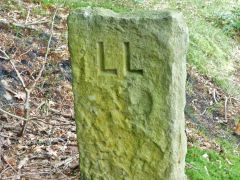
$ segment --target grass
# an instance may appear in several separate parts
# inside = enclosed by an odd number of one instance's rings
[[[73,9],[80,7],[89,7],[87,6],[96,7],[100,7],[113,10],[113,11],[118,12],[125,12],[129,11],[133,8],[137,7],[137,2],[133,1],[120,1],[102,0],[68,0],[67,2],[66,0],[65,6],[68,6],[72,8]],[[45,6],[50,6],[55,5],[56,1],[57,0],[40,0],[44,7]],[[60,0],[58,1],[60,4],[64,2],[64,0]]]
[[[186,173],[189,179],[198,180],[224,180],[228,179],[235,180],[239,180],[240,178],[240,166],[239,155],[238,155],[234,152],[233,147],[234,145],[227,142],[221,141],[221,144],[223,151],[219,153],[213,150],[207,150],[203,151],[198,147],[194,146],[192,147],[188,147],[188,150],[186,158],[187,167],[186,169]],[[208,157],[203,157],[206,156]]]
[[[203,0],[183,0],[181,1],[169,1],[169,9],[181,11],[184,15],[189,28],[190,38],[190,44],[187,59],[190,64],[196,66],[198,70],[205,74],[213,78],[217,84],[227,92],[231,94],[240,95],[240,90],[233,81],[233,74],[236,69],[235,64],[234,49],[236,45],[233,41],[226,33],[224,29],[215,25],[218,23],[215,19],[209,20],[209,18],[213,16],[218,12],[225,12],[229,11],[233,9],[233,3],[236,7],[237,3],[233,0],[230,1],[222,0],[205,1]]]

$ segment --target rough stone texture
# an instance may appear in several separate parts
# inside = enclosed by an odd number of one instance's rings
[[[80,170],[83,179],[107,179],[114,180],[118,179],[151,180],[180,180],[185,179],[184,171],[186,148],[186,139],[184,131],[185,81],[186,76],[185,69],[185,59],[188,43],[188,31],[181,14],[173,12],[163,12],[155,11],[118,14],[111,11],[99,8],[81,8],[72,12],[68,18],[69,36],[69,47],[71,55],[71,59],[75,105],[75,112],[80,160]]]

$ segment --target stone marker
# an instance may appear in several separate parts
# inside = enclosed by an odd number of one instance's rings
[[[127,13],[120,14],[101,8],[81,8],[72,12],[68,18],[69,40],[73,80],[73,88],[75,103],[75,116],[76,120],[81,174],[83,179],[130,180],[180,180],[185,179],[184,171],[186,148],[186,139],[184,131],[185,81],[186,76],[185,61],[188,43],[188,31],[181,14],[173,12],[159,11]]]

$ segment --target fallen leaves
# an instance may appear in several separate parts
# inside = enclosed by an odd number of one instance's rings
[[[73,97],[71,83],[71,70],[69,60],[69,54],[67,48],[67,40],[63,32],[66,32],[66,18],[69,11],[61,10],[59,16],[59,21],[55,30],[54,36],[50,44],[51,50],[49,56],[49,63],[46,67],[46,70],[37,87],[31,94],[33,98],[30,102],[30,113],[32,117],[26,130],[26,134],[23,138],[16,137],[23,120],[7,115],[0,115],[0,179],[6,178],[15,179],[47,179],[50,177],[56,179],[68,179],[68,177],[74,177],[74,173],[78,171],[78,155],[75,125],[73,113]],[[10,55],[14,60],[14,64],[25,81],[27,86],[33,82],[39,72],[46,50],[47,40],[49,37],[49,24],[42,21],[51,22],[50,12],[46,13],[44,18],[40,15],[33,14],[36,3],[20,2],[26,5],[29,18],[25,19],[20,15],[20,11],[14,6],[15,11],[11,11],[11,16],[7,17],[0,11],[1,18],[5,18],[4,23],[0,25],[0,47]],[[16,73],[15,74],[7,58],[0,51],[0,86],[3,87],[6,102],[0,100],[0,106],[19,117],[24,117],[23,105],[26,99],[26,94],[21,86]],[[17,30],[10,23],[21,24]],[[0,7],[8,1],[2,0]],[[59,166],[64,160],[67,163]],[[20,21],[13,21],[16,17]],[[62,12],[65,16],[60,16]]]

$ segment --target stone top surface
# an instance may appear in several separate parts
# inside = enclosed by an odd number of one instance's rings
[[[173,11],[153,11],[155,10],[149,11],[141,11],[125,12],[117,13],[111,10],[102,8],[93,8],[90,7],[86,8],[79,8],[71,12],[71,14],[81,14],[85,16],[85,17],[97,15],[98,16],[110,17],[119,18],[131,19],[134,18],[136,19],[141,18],[156,19],[160,19],[170,17],[175,17],[182,16],[182,13],[177,12]]]

